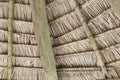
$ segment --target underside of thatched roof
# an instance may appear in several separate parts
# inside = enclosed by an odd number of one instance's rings
[[[46,8],[49,27],[49,30],[51,38],[51,42],[53,46],[53,51],[55,56],[58,78],[60,80],[95,80],[110,79],[119,78],[120,76],[120,17],[114,10],[109,3],[109,0],[46,0]],[[43,71],[43,66],[41,56],[38,50],[38,46],[36,38],[35,33],[32,17],[32,12],[30,4],[30,0],[14,0],[14,10],[13,15],[14,13],[13,30],[13,59],[12,57],[13,65],[13,69],[12,80],[46,80],[46,75],[44,69]],[[8,17],[9,5],[8,0],[0,0],[0,80],[6,80],[7,78],[7,70],[8,60],[7,62],[8,53],[7,55],[8,49]],[[87,30],[83,26],[87,25],[89,30],[87,33]],[[107,73],[105,75],[104,72],[103,67],[106,69]],[[81,12],[84,16],[85,17],[81,17]],[[102,56],[99,59],[98,55]]]

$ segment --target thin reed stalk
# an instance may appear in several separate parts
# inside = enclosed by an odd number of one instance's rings
[[[12,66],[12,54],[13,50],[12,45],[13,47],[12,43],[13,39],[12,40],[13,30],[13,16],[14,4],[14,0],[9,0],[9,5],[8,18],[8,78],[6,79],[11,80],[12,80],[12,69],[13,71]]]

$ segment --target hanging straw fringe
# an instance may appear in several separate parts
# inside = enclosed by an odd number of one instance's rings
[[[40,55],[38,51],[37,46],[31,45],[30,45],[16,44],[14,45],[13,46],[13,55],[22,56],[29,56],[33,57],[32,56],[36,57],[40,57],[38,56]],[[7,43],[2,43],[1,41],[0,46],[0,53],[3,54],[7,53]]]
[[[33,23],[32,22],[20,21],[14,20],[13,29],[14,32],[21,33],[30,34],[34,34]],[[0,29],[8,30],[7,29],[7,19],[0,19]]]
[[[18,80],[45,80],[45,74],[43,70],[42,69],[30,68],[25,68],[15,67],[13,73],[13,79]]]
[[[67,44],[62,45],[57,47],[54,47],[54,50],[55,54],[59,55],[62,54],[69,54],[79,52],[88,51],[93,50],[90,44],[88,39],[85,40],[74,42]],[[118,29],[108,31],[108,32],[97,35],[95,39],[96,39],[97,45],[98,43],[99,48],[103,48],[102,49],[112,46],[114,46],[116,44],[120,44],[120,35],[119,37],[120,32],[119,34],[120,30],[119,32],[120,28],[116,28]]]
[[[97,17],[90,21],[89,20],[88,26],[89,24],[89,29],[91,30],[94,35],[95,35],[105,32],[109,30],[114,29],[118,27],[119,27],[120,23],[120,17],[111,9],[107,11],[106,11]],[[82,27],[81,27],[77,29],[76,29],[65,34],[57,38],[53,39],[54,43],[54,45],[59,45],[72,42],[73,41],[81,40],[86,38],[86,35]]]
[[[35,35],[23,34],[18,34],[14,33],[13,36],[13,43],[26,44],[30,44],[28,45],[32,44],[31,45],[37,44],[35,37]],[[8,40],[7,35],[8,37],[7,31],[1,30],[0,31],[0,41],[6,42]]]
[[[61,36],[57,38],[53,39],[54,45],[55,46],[61,45],[62,44],[69,43],[73,41],[82,40],[87,38],[87,34],[86,36],[85,32],[82,27],[80,27],[67,33],[62,36]]]
[[[72,54],[62,55],[56,56],[56,62],[58,67],[82,67],[85,66],[83,67],[87,66],[85,67],[92,66],[100,66],[99,62],[97,65],[97,59],[94,51],[89,51],[91,52],[76,53]],[[107,48],[104,50],[100,50],[100,54],[101,52],[102,57],[104,57],[104,62],[107,64],[111,64],[115,62],[120,60],[120,45],[115,45],[117,46],[112,46],[108,48]]]
[[[97,80],[101,79],[105,79],[105,77],[100,69],[92,68],[91,69],[87,68],[78,68],[70,69],[72,68],[68,68],[66,69],[62,69],[59,71],[58,72],[59,80],[96,80],[97,78]],[[116,72],[116,71],[111,68],[108,67],[108,72],[111,76],[112,74],[112,77],[118,77],[117,73]]]
[[[55,54],[57,55],[62,54],[69,54],[78,52],[82,52],[89,51],[93,50],[93,49],[90,44],[90,41],[87,39],[85,40],[74,42],[67,44],[62,45],[57,47],[53,47],[55,48],[53,49]]]
[[[0,79],[2,80],[7,79],[7,67],[0,67]]]
[[[95,17],[100,14],[104,11],[110,8],[110,4],[106,1],[108,0],[89,0],[89,1],[82,5],[83,11],[83,12],[87,18],[88,19],[94,18]]]
[[[98,36],[97,34],[96,41],[98,44],[99,48],[105,48],[113,45],[118,44],[120,43],[120,28],[117,29],[113,30],[112,30],[105,33],[103,33],[99,35]]]
[[[42,69],[30,68],[16,67],[14,67],[13,72],[12,76],[13,74],[13,80],[46,80],[45,77],[46,76],[43,70]],[[7,79],[7,68],[0,67],[0,79],[5,80],[3,79]]]
[[[26,57],[13,57],[12,61],[13,59],[13,66],[20,67],[28,67],[33,68],[31,67],[41,68],[42,66],[40,58],[36,58]],[[7,65],[7,55],[0,55],[0,66],[6,67]]]
[[[47,14],[49,22],[50,21],[55,20],[55,19],[68,13],[72,11],[76,6],[76,4],[75,3],[71,3],[72,0],[65,0],[59,1],[61,0],[56,0],[46,6],[47,13],[50,13],[48,14]]]
[[[40,55],[37,48],[36,41],[34,33],[33,24],[32,22],[27,22],[30,21],[31,21],[31,13],[30,6],[24,4],[29,4],[29,0],[15,0],[16,5],[15,3],[14,7],[15,5],[14,15],[14,19],[17,19],[14,21],[13,28],[14,33],[13,36],[13,41],[15,44],[13,46],[13,68],[13,78],[11,79],[24,80],[45,80],[45,74],[41,68],[42,68],[41,59],[40,60]],[[0,41],[3,41],[1,42],[0,43],[0,54],[1,52],[0,59],[0,66],[3,67],[7,66],[7,56],[6,54],[8,50],[8,44],[5,42],[8,40],[7,36],[8,36],[7,32],[8,28],[8,20],[7,22],[8,15],[7,17],[8,9],[8,3],[5,3],[5,0],[2,2],[0,2],[0,30]],[[2,72],[1,74],[0,72],[0,79],[7,79],[7,68],[3,69],[0,68]],[[22,4],[17,4],[20,3]],[[2,19],[3,18],[5,19]],[[20,21],[21,20],[23,21]],[[28,44],[30,45],[27,45]]]
[[[13,53],[14,55],[23,56],[32,56],[30,57],[34,56],[39,57],[40,55],[38,51],[38,50],[37,46],[27,45],[23,45],[17,44],[19,45],[14,45],[13,48]]]
[[[93,53],[95,52],[88,52],[84,53],[72,54],[71,55],[59,56],[56,57],[57,66],[60,67],[79,67],[92,66],[97,66],[97,58],[95,54]]]
[[[53,37],[58,37],[76,28],[81,26],[80,19],[79,21],[78,16],[76,12],[77,11],[73,11],[73,12],[68,13],[70,14],[65,14],[65,15],[59,18],[58,16],[58,19],[53,19],[55,20],[49,23],[50,28],[50,32]],[[106,10],[110,8],[109,2],[108,4],[106,0],[91,0],[82,5],[83,12],[88,19],[92,19],[97,16],[99,15]],[[55,7],[53,8],[53,12],[57,12],[59,8]],[[54,14],[55,13],[47,12],[50,14]],[[69,1],[69,3],[72,3],[72,1]],[[61,13],[59,12],[57,13],[55,14],[57,14]],[[54,5],[52,4],[51,4],[52,6]],[[76,7],[73,8],[76,9]],[[66,11],[69,12],[69,11],[70,10]],[[90,7],[93,6],[92,8]],[[54,3],[56,3],[55,1]],[[52,11],[51,9],[50,11]],[[57,9],[54,9],[55,8]]]
[[[91,22],[90,20],[88,24],[90,28],[89,28],[95,36],[95,34],[99,34],[112,29],[116,28],[120,26],[120,17],[111,9],[110,9],[106,11],[97,17],[91,20]],[[97,26],[97,27],[96,28],[96,26]]]
[[[19,20],[23,20],[26,21],[24,20],[28,21],[32,21],[31,12],[30,6],[29,5],[19,4],[15,4],[14,7],[15,5],[14,12],[14,19]],[[8,3],[6,3],[0,2],[0,18],[8,18],[8,14],[7,16],[8,10]]]
[[[77,12],[73,12],[69,14],[64,16],[65,17],[62,17],[58,19],[53,22],[49,23],[50,28],[50,32],[53,37],[57,37],[66,33],[67,32],[77,28],[81,26],[81,24],[77,14],[75,13]]]

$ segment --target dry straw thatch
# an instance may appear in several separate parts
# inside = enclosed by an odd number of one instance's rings
[[[50,34],[53,39],[53,50],[55,54],[56,63],[58,75],[59,80],[92,80],[101,79],[112,78],[116,78],[120,77],[120,27],[119,29],[120,23],[120,18],[114,11],[111,7],[107,0],[47,0],[46,3],[46,7],[48,20],[50,28]],[[13,33],[13,74],[12,79],[15,80],[45,80],[45,74],[42,68],[42,60],[41,60],[39,52],[38,52],[36,39],[34,33],[30,4],[29,0],[13,0],[15,1],[14,8],[14,12]],[[8,0],[0,0],[0,79],[7,79],[7,53],[8,47],[7,49],[8,33],[7,35],[8,27],[8,19],[7,21],[8,15]],[[108,75],[110,75],[110,77],[106,77],[103,73],[100,66],[101,66],[100,62],[98,62],[98,59],[93,48],[90,43],[91,42],[86,33],[83,27],[83,23],[80,18],[77,9],[79,6],[84,15],[86,19],[86,23],[88,24],[89,28],[89,29],[93,35],[94,39],[96,42],[101,55],[108,72]],[[79,5],[75,3],[78,1]]]
[[[56,60],[59,80],[94,80],[99,79],[116,78],[120,77],[119,71],[120,66],[119,65],[120,59],[119,42],[120,37],[119,33],[120,27],[119,29],[120,23],[120,18],[114,11],[111,7],[108,1],[109,0],[65,0],[59,1],[61,0],[58,0],[48,3],[47,10],[48,14],[48,18],[50,29],[51,36],[53,37],[53,50],[56,56]],[[103,60],[103,62],[107,70],[107,75],[105,76],[102,71],[100,65],[101,67],[101,64],[98,59],[97,55],[95,53],[93,46],[91,46],[91,41],[88,37],[88,35],[87,35],[80,17],[78,16],[80,15],[77,9],[79,6],[80,8],[85,17],[86,23],[88,24],[90,32],[91,32],[99,50]],[[77,5],[75,1],[79,1],[80,6]]]
[[[14,9],[14,14],[13,31],[13,59],[12,57],[13,65],[13,69],[12,80],[45,80],[45,74],[42,68],[41,60],[39,52],[38,52],[36,39],[34,33],[33,25],[32,20],[32,18],[29,0],[15,0]],[[2,80],[7,79],[7,71],[8,71],[7,67],[8,63],[7,59],[8,43],[7,44],[8,38],[8,10],[9,8],[7,0],[0,0],[0,55],[0,79]]]

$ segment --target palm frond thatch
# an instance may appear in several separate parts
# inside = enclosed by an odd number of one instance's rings
[[[56,63],[58,74],[58,76],[59,80],[87,80],[106,79],[106,76],[104,76],[102,70],[101,72],[100,63],[97,63],[98,60],[87,36],[84,30],[77,11],[76,10],[77,7],[80,7],[85,16],[87,22],[90,30],[93,35],[99,49],[108,72],[108,75],[111,75],[111,78],[116,78],[120,77],[120,64],[119,66],[120,60],[120,17],[111,7],[107,0],[76,0],[81,5],[77,5],[74,0],[47,0],[46,3],[46,7],[48,20],[50,28],[50,34],[53,39],[53,50],[55,54]],[[42,68],[43,66],[42,61],[40,57],[41,57],[38,51],[37,44],[34,32],[34,28],[32,20],[32,15],[30,5],[30,0],[14,0],[15,2],[14,6],[15,6],[14,14],[13,33],[13,80],[45,80],[45,76],[46,76]],[[7,49],[8,42],[7,44],[8,37],[7,39],[8,33],[7,35],[8,27],[7,19],[8,17],[8,5],[7,0],[1,0],[0,3],[0,79],[7,79],[7,54],[8,48]]]

